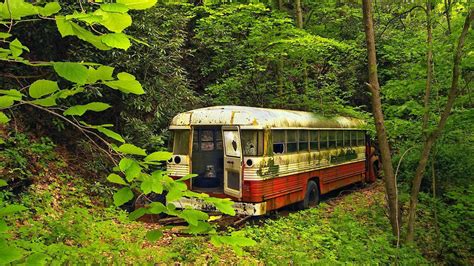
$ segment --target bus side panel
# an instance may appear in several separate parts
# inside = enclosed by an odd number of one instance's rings
[[[319,177],[320,193],[324,194],[332,190],[357,182],[363,181],[365,177],[365,161],[360,161],[331,167],[303,173],[281,177],[272,178],[264,180],[246,180],[243,184],[243,196],[242,201],[247,202],[258,202],[267,201],[267,210],[276,209],[303,200],[305,195],[306,187],[308,180]]]

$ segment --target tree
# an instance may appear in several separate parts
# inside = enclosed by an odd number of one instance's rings
[[[456,50],[453,57],[453,63],[451,87],[448,94],[448,98],[440,119],[436,127],[432,132],[428,134],[424,141],[422,151],[421,157],[418,164],[413,181],[411,192],[407,232],[407,242],[412,242],[414,239],[414,231],[416,215],[416,207],[422,179],[426,168],[431,150],[436,141],[442,132],[450,115],[452,108],[459,93],[458,83],[461,72],[460,69],[463,52],[463,49],[468,32],[472,22],[474,19],[474,9],[469,6],[461,34],[458,39]]]
[[[377,62],[376,55],[375,38],[372,14],[371,0],[363,0],[362,3],[363,18],[365,31],[368,60],[369,83],[367,85],[371,93],[372,111],[374,117],[377,137],[381,154],[381,158],[384,175],[385,190],[386,190],[389,213],[389,218],[393,234],[398,237],[400,233],[398,204],[397,187],[387,135],[385,127],[384,117],[381,103],[380,88],[377,71]]]

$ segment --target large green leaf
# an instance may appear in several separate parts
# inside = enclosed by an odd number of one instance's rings
[[[59,90],[59,88],[57,82],[49,80],[45,80],[41,79],[34,82],[29,88],[29,93],[31,97],[36,98],[40,98],[44,96],[52,93],[58,90]]]
[[[0,124],[5,124],[9,122],[10,121],[10,117],[9,119],[3,112],[0,112]]]
[[[147,210],[144,208],[139,208],[135,210],[129,214],[128,218],[131,220],[135,220],[141,217],[147,213]]]
[[[92,67],[89,67],[88,72],[87,82],[88,84],[93,83],[95,83],[100,80],[100,81],[104,81],[113,80],[114,78],[112,77],[114,69],[113,67],[105,66],[100,66],[96,69]]]
[[[163,235],[163,232],[159,229],[155,229],[147,232],[146,236],[149,241],[156,241],[160,239]]]
[[[124,13],[128,11],[129,9],[126,5],[117,3],[106,3],[108,4],[103,4],[100,6],[100,10],[101,9],[108,12]]]
[[[38,9],[30,3],[27,2],[23,0],[8,0],[8,4],[6,3],[2,3],[1,14],[1,18],[5,19],[9,19],[11,18],[15,20],[18,20],[24,17],[38,14]]]
[[[147,9],[154,6],[156,4],[157,0],[117,0],[116,2],[124,5],[130,9],[135,9],[140,10]]]
[[[209,197],[208,198],[204,198],[205,201],[214,205],[220,212],[233,216],[235,215],[235,210],[233,207],[233,202],[229,199],[221,199]]]
[[[163,193],[163,186],[161,182],[161,175],[157,174],[153,174],[150,176],[145,176],[143,181],[142,182],[140,187],[142,190],[144,194],[148,194],[152,192],[159,194]]]
[[[97,127],[97,130],[102,133],[109,137],[118,141],[124,143],[125,141],[121,135],[109,129],[102,127]]]
[[[0,109],[2,109],[7,108],[13,105],[15,101],[19,100],[19,98],[17,97],[6,95],[2,96],[0,96]]]
[[[81,64],[72,62],[55,62],[53,65],[54,69],[57,73],[60,76],[72,82],[82,85],[86,84],[88,72],[87,68]]]
[[[116,89],[121,91],[125,93],[131,93],[135,94],[140,95],[145,93],[141,85],[138,81],[134,80],[114,80],[116,81],[111,81],[105,82],[105,86],[106,85],[114,89]]]
[[[154,152],[146,157],[145,157],[144,161],[148,162],[153,161],[165,161],[169,160],[172,156],[172,153],[163,151],[158,151],[160,152]]]
[[[31,102],[40,106],[49,107],[57,105],[56,100],[58,97],[58,95],[54,94],[50,96],[45,98],[37,99]]]
[[[63,112],[64,115],[72,115],[81,116],[87,111],[101,112],[111,107],[110,105],[105,103],[99,102],[92,102],[85,105],[78,105],[70,107]]]
[[[0,243],[0,261],[3,265],[7,265],[12,262],[13,262],[22,258],[22,250],[18,248],[6,245],[6,243]]]
[[[23,95],[22,95],[20,91],[13,89],[8,90],[4,90],[0,89],[0,94],[11,96],[16,98],[21,99]]]
[[[128,143],[126,144],[122,144],[117,150],[125,154],[137,155],[146,156],[146,151],[143,149],[136,146],[132,144],[128,144]]]
[[[112,34],[107,34],[103,35],[102,40],[102,42],[110,47],[126,50],[131,46],[130,40],[128,38],[126,34],[120,33],[110,33]]]
[[[101,17],[99,23],[105,27],[109,30],[117,33],[121,32],[132,24],[132,19],[130,15],[126,13],[107,12],[101,9],[97,9],[93,14]]]
[[[181,212],[178,216],[182,218],[191,225],[197,226],[199,221],[206,221],[209,217],[207,214],[201,211],[197,210],[186,209]]]
[[[0,187],[3,187],[8,185],[7,181],[3,180],[5,179],[0,179]]]
[[[113,195],[114,203],[116,206],[120,206],[126,203],[132,199],[133,199],[134,195],[130,188],[128,187],[124,187],[119,190]]]
[[[26,46],[22,45],[22,43],[17,39],[16,39],[11,42],[10,41],[9,47],[11,51],[12,55],[12,56],[17,57],[21,55],[23,51],[24,50],[29,51],[29,50]]]
[[[101,50],[110,50],[111,48],[103,43],[102,42],[102,37],[94,34],[75,23],[66,19],[64,16],[55,16],[57,27],[62,37],[69,36],[76,36],[80,39],[84,41],[88,42],[93,45],[97,48]]]
[[[123,185],[127,185],[127,183],[118,175],[114,173],[111,173],[107,178],[108,181],[114,183]]]
[[[160,202],[153,202],[149,204],[147,212],[151,214],[155,214],[166,213],[168,212],[168,208],[165,206]]]
[[[50,16],[54,14],[55,14],[61,10],[61,7],[58,2],[48,2],[44,7],[40,8],[38,8],[39,14],[43,16]]]
[[[123,157],[119,163],[119,168],[125,175],[128,182],[132,181],[140,175],[142,169],[138,162],[132,159],[128,158],[124,158]]]

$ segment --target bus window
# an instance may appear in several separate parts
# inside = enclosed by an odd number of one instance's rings
[[[244,156],[262,156],[263,154],[263,131],[261,130],[242,130],[241,132],[242,138],[243,152]]]
[[[318,137],[319,133],[320,132],[312,130],[314,131],[310,131],[310,145],[311,151],[317,151],[318,149]]]
[[[281,154],[285,152],[285,131],[283,130],[272,130],[273,148],[273,153],[277,154]]]
[[[358,137],[357,138],[358,140],[357,141],[359,146],[365,146],[365,132],[363,131],[358,131],[357,134]]]
[[[225,150],[226,156],[239,157],[241,157],[240,137],[237,130],[225,130],[224,133],[224,138]]]
[[[299,132],[296,130],[287,130],[287,152],[289,153],[293,152],[297,152],[298,150],[297,133]]]
[[[173,154],[186,155],[188,154],[189,150],[189,137],[190,133],[189,130],[176,130],[175,129],[174,134]]]
[[[320,138],[319,142],[320,144],[320,149],[323,150],[327,149],[328,147],[328,131],[321,131],[319,132]]]
[[[200,135],[200,139],[201,143],[200,148],[201,151],[213,151],[215,146],[214,145],[214,131],[212,130],[202,130]]]
[[[337,142],[336,147],[343,147],[343,131],[336,131],[336,140]]]
[[[345,130],[347,131],[343,131],[343,141],[344,145],[342,146],[346,147],[350,147],[351,146],[350,143],[350,133],[352,132]]]
[[[335,148],[336,146],[336,131],[328,131],[328,138],[329,148]]]
[[[298,149],[300,151],[308,151],[308,133],[310,133],[306,130],[299,130]]]
[[[358,146],[357,139],[357,131],[352,131],[350,132],[351,142],[351,147],[353,147]]]

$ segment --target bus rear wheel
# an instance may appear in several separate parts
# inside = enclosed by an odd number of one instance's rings
[[[311,207],[317,206],[319,203],[319,190],[318,186],[316,182],[312,180],[308,182],[304,200],[298,203],[298,209],[302,210]]]

